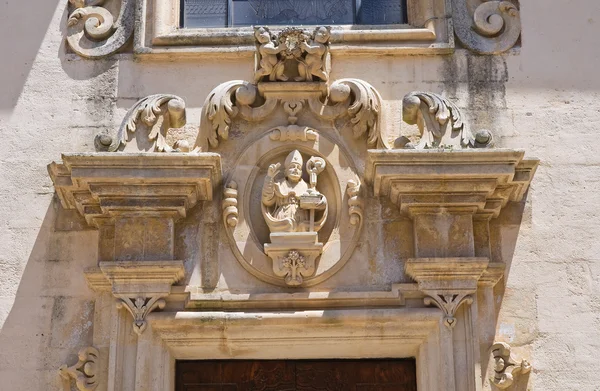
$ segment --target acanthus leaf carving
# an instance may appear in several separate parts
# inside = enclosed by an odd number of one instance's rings
[[[401,136],[399,146],[403,148],[423,149],[434,148],[447,148],[456,149],[482,147],[487,147],[491,145],[492,137],[488,130],[479,131],[474,139],[460,110],[453,102],[435,93],[415,91],[408,94],[403,98],[403,120],[409,124],[418,126],[421,138],[417,146],[410,143],[406,137]]]
[[[126,296],[121,296],[116,305],[118,309],[125,307],[132,316],[133,318],[133,328],[137,335],[141,335],[147,327],[147,323],[146,318],[148,314],[157,309],[164,309],[166,305],[166,301],[160,296],[155,296],[147,298],[142,296],[139,296],[134,299]]]
[[[511,1],[452,0],[454,28],[456,36],[463,46],[479,54],[496,54],[504,52],[513,47],[517,42],[521,33],[520,11]]]
[[[356,180],[348,180],[347,187],[346,191],[348,196],[348,212],[350,216],[350,223],[354,225],[362,224],[363,219],[363,208],[361,200],[359,198],[360,190],[361,186],[360,181]]]
[[[531,366],[528,361],[524,360],[518,361],[511,354],[511,348],[509,344],[501,342],[498,342],[493,345],[491,349],[494,360],[494,377],[490,379],[495,386],[501,389],[506,389],[512,385],[516,376],[530,372]]]
[[[72,366],[62,365],[59,370],[59,374],[66,382],[64,386],[65,391],[71,390],[70,382],[72,378],[75,381],[77,389],[81,391],[92,391],[96,389],[98,385],[98,369],[99,351],[93,347],[87,347],[80,350],[78,354],[78,362]]]
[[[224,191],[224,197],[222,203],[223,215],[223,219],[226,227],[235,227],[237,224],[239,216],[238,209],[238,201],[237,199],[238,195],[237,186],[237,182],[231,181],[225,186]]]
[[[115,138],[111,139],[105,140],[106,135],[98,135],[96,138],[96,145],[98,149],[106,149],[107,151],[112,152],[122,149],[127,145],[130,135],[135,134],[141,122],[149,128],[147,136],[148,142],[153,144],[154,150],[158,152],[170,152],[177,148],[185,150],[188,146],[181,142],[171,148],[166,141],[166,133],[169,128],[179,128],[185,125],[186,121],[185,108],[185,103],[182,98],[175,95],[165,94],[156,94],[141,99],[134,104],[126,114]],[[145,136],[137,134],[136,138]]]
[[[424,298],[424,304],[427,306],[435,305],[443,311],[444,315],[444,324],[451,329],[455,327],[456,323],[455,313],[463,303],[472,305],[473,299],[471,295],[462,293],[450,293],[444,292],[440,293],[436,292],[424,292],[429,295]]]
[[[102,6],[106,0],[68,0],[75,8],[71,13],[67,21],[67,42],[73,51],[83,57],[94,59],[103,58],[116,52],[124,46],[133,34],[134,24],[134,10],[135,0],[122,0],[119,14],[116,21],[110,11]]]

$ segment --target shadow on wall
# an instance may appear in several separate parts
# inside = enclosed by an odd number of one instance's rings
[[[81,231],[81,227],[70,227],[77,230],[61,231],[59,225],[61,219],[56,217],[61,210],[55,196],[49,206],[27,260],[23,260],[24,270],[16,280],[20,282],[10,310],[4,324],[0,326],[0,378],[3,384],[11,384],[10,390],[41,389],[62,389],[58,369],[63,364],[71,365],[77,361],[77,353],[80,348],[90,345],[92,340],[94,304],[92,292],[87,288],[82,269],[95,265],[97,232],[92,230]]]
[[[2,72],[0,72],[0,86],[2,86],[2,93],[0,93],[0,115],[10,115],[16,104],[38,53],[58,4],[58,0],[33,0],[25,2],[15,1],[0,1],[0,25],[2,29],[4,38],[0,42],[0,53],[2,53]]]

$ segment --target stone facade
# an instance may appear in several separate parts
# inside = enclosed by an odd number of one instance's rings
[[[528,2],[408,0],[410,29],[361,31],[342,29],[248,29],[226,37],[213,32],[186,32],[172,27],[177,2],[117,0],[21,3],[0,4],[4,62],[0,76],[0,131],[4,137],[0,220],[0,390],[172,390],[176,359],[416,357],[419,390],[598,390],[593,358],[600,335],[600,262],[595,252],[598,167],[593,128],[599,120],[596,69],[600,53],[595,41],[600,5],[586,0],[576,6],[538,0]],[[267,39],[284,46],[285,54],[270,54]],[[295,180],[292,166],[297,163],[303,179]]]

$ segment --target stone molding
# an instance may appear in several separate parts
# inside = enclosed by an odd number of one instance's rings
[[[489,380],[499,389],[508,389],[512,384],[517,376],[526,374],[531,371],[531,366],[528,361],[524,360],[518,361],[511,353],[511,347],[508,343],[498,342],[493,345],[491,349],[491,353],[494,360],[494,377]]]
[[[134,52],[137,56],[157,59],[176,56],[183,57],[243,57],[250,58],[256,49],[253,44],[254,34],[253,28],[180,28],[180,18],[181,0],[164,1],[156,0],[139,1],[141,10],[136,21]],[[408,23],[397,28],[381,28],[365,25],[362,29],[357,26],[331,26],[331,51],[334,55],[411,54],[446,54],[451,52],[454,47],[452,24],[450,20],[451,8],[446,0],[407,0]]]
[[[71,366],[64,365],[60,367],[59,372],[60,376],[64,379],[63,388],[66,391],[71,391],[71,380],[75,381],[76,388],[81,391],[94,391],[98,386],[99,381],[98,376],[99,370],[98,366],[99,352],[95,347],[87,347],[80,350],[78,354],[78,362]]]
[[[456,324],[455,312],[463,304],[471,304],[473,300],[472,296],[477,290],[478,281],[488,266],[488,258],[418,258],[406,260],[405,273],[418,282],[418,289],[426,295],[424,301],[425,305],[435,305],[443,311],[445,325],[449,328],[453,328]]]

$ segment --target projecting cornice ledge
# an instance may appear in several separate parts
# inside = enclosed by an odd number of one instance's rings
[[[370,150],[366,171],[366,179],[372,183],[374,194],[378,196],[386,196],[404,212],[410,214],[421,211],[430,210],[451,209],[468,211],[484,216],[497,217],[504,206],[511,201],[521,201],[535,173],[540,160],[534,159],[525,160],[523,151],[498,149],[460,150],[430,149],[432,150]]]
[[[213,189],[221,180],[221,166],[220,155],[213,153],[184,154],[144,153],[100,153],[62,154],[62,163],[51,163],[48,168],[62,206],[66,209],[77,209],[86,219],[89,224],[96,227],[119,216],[143,213],[174,218],[185,217],[187,211],[199,201],[212,200]]]

